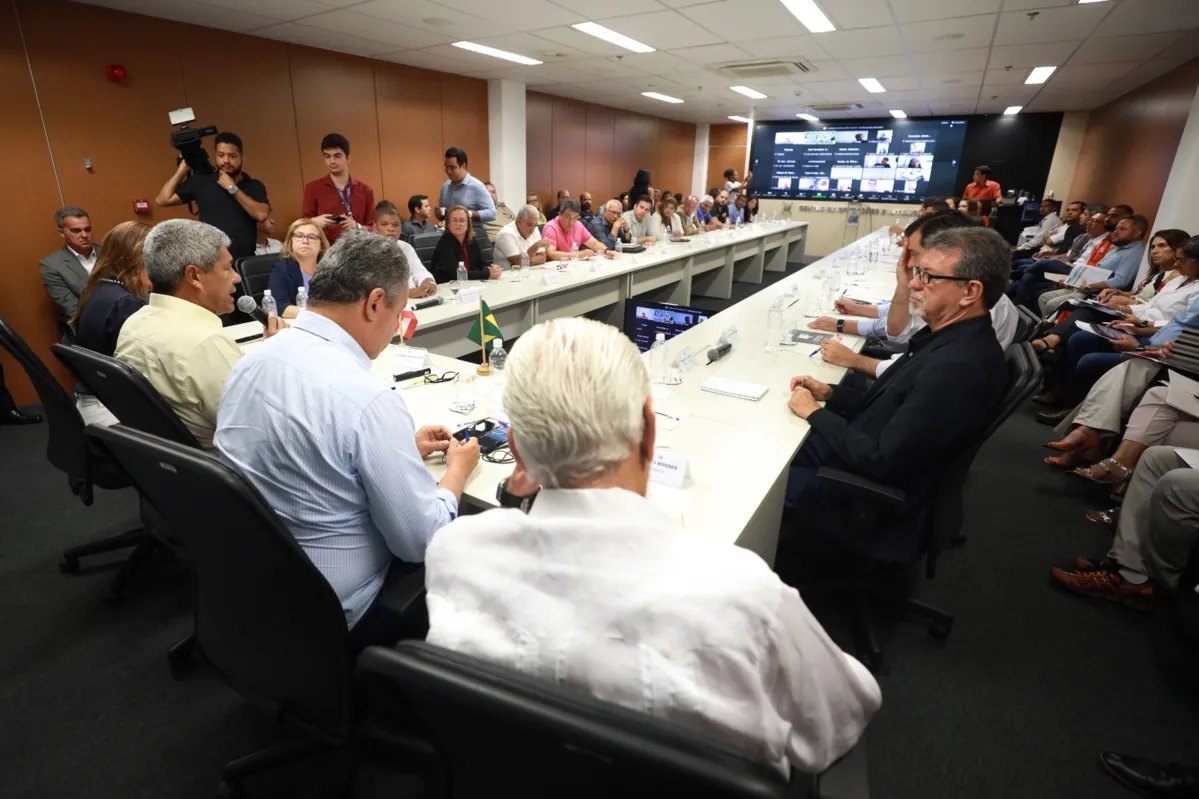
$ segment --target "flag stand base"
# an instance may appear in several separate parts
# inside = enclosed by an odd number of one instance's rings
[[[490,376],[492,373],[492,369],[489,364],[485,363],[478,367],[477,374],[481,376]]]

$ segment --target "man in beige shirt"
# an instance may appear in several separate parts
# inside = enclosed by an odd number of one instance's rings
[[[495,185],[487,181],[484,185],[490,194],[496,207],[496,218],[483,224],[489,240],[494,243],[502,229],[511,223],[516,221],[517,215],[503,203],[499,201]]]
[[[234,311],[234,290],[240,279],[233,267],[228,236],[211,225],[188,219],[174,219],[161,222],[150,231],[143,246],[144,259],[152,287],[149,304],[132,315],[122,326],[114,356],[133,367],[153,385],[205,449],[212,449],[218,408],[228,374],[242,354],[236,342],[223,334],[220,314]],[[280,322],[273,316],[265,335],[273,335]]]

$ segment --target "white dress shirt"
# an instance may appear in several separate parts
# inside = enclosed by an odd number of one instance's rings
[[[569,689],[706,732],[787,774],[791,765],[808,773],[821,771],[854,746],[881,701],[880,687],[864,666],[838,648],[807,609],[796,590],[784,584],[759,556],[746,549],[705,539],[685,529],[643,497],[622,489],[542,490],[528,514],[502,508],[458,519],[436,535],[425,558],[430,643],[511,667]]]
[[[1017,249],[1024,249],[1042,244],[1045,237],[1062,224],[1060,217],[1054,211],[1042,218],[1037,225],[1031,226],[1022,230],[1017,245]]]
[[[528,237],[521,236],[515,220],[502,227],[494,240],[494,250],[503,260],[495,259],[500,263],[507,266],[510,262],[508,258],[515,257],[528,252],[531,247],[543,239],[539,230],[536,225]]]
[[[255,249],[255,255],[263,255],[281,253],[282,249],[282,244],[280,240],[269,238],[265,243],[257,243]]]
[[[397,240],[397,243],[409,266],[410,270],[410,275],[409,288],[414,289],[418,287],[426,280],[434,280],[433,276],[421,261],[415,250],[409,243],[402,240]]]
[[[450,491],[437,487],[415,444],[415,425],[400,395],[370,375],[371,361],[353,338],[337,323],[311,311],[302,311],[288,329],[249,350],[230,374],[217,417],[216,445],[220,452],[262,494],[336,592],[350,627],[356,624],[377,596],[394,556],[410,563],[422,561],[432,535],[457,514],[457,500]]]
[[[97,262],[98,256],[97,248],[94,245],[90,250],[88,256],[84,256],[74,249],[70,247],[66,247],[77,259],[84,270],[90,275]]]
[[[1007,296],[1001,296],[1000,300],[991,310],[992,325],[1000,345],[1005,351],[1013,341],[1019,319],[1019,314],[1015,306]],[[887,335],[887,339],[891,344],[905,345],[915,333],[927,325],[923,320],[913,316],[903,330],[896,336]],[[875,377],[880,377],[903,353],[898,353],[889,359],[881,361],[875,368]]]
[[[1147,302],[1135,304],[1128,309],[1130,314],[1147,322],[1156,327],[1162,327],[1177,315],[1188,308],[1192,302],[1199,294],[1199,280],[1191,280],[1180,274],[1162,285],[1160,290]]]

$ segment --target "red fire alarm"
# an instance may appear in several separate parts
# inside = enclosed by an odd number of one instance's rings
[[[132,203],[134,212],[135,214],[150,213],[150,206],[149,202],[143,199],[133,199]]]
[[[108,65],[106,70],[106,74],[109,80],[115,83],[119,83],[124,81],[127,79],[128,75],[126,68],[118,64]]]

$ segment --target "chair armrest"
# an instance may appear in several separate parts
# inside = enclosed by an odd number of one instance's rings
[[[906,494],[903,490],[872,481],[849,472],[828,467],[819,467],[816,472],[817,478],[845,487],[870,499],[876,500],[893,505],[901,505],[906,499]]]

